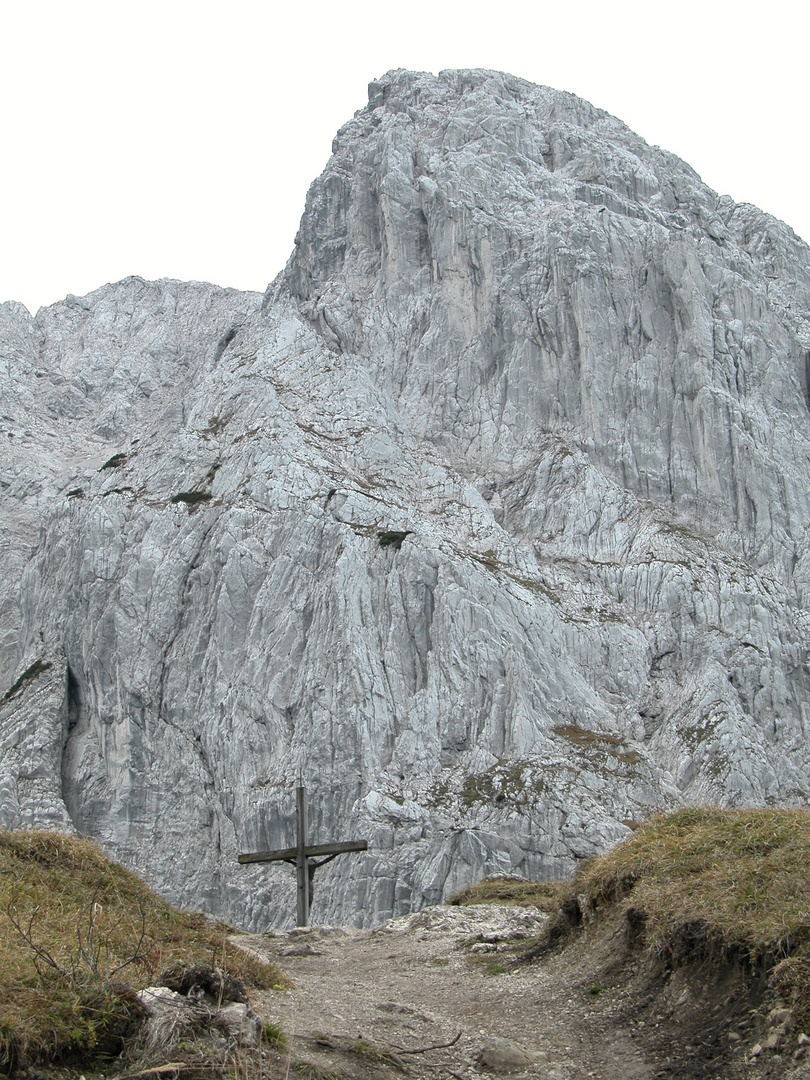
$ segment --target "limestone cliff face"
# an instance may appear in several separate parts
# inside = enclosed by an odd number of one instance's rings
[[[321,841],[368,836],[368,856],[343,856],[316,878],[314,920],[367,922],[419,907],[495,869],[551,877],[624,835],[627,821],[679,801],[791,805],[810,795],[808,624],[810,493],[810,251],[783,223],[712,193],[683,161],[647,145],[617,120],[574,97],[488,71],[445,72],[438,77],[395,71],[371,86],[369,104],[337,134],[330,163],[310,191],[292,259],[263,297],[195,283],[126,281],[40,311],[33,320],[19,304],[0,307],[0,540],[5,568],[0,591],[0,719],[0,823],[81,829],[175,898],[255,928],[284,922],[295,908],[288,869],[237,867],[236,852],[291,843],[292,786],[300,773],[311,790],[312,835]]]

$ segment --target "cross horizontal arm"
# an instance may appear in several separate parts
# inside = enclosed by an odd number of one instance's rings
[[[351,841],[307,846],[306,851],[307,856],[338,855],[344,853],[362,851],[368,850],[368,841],[363,840],[359,841]]]
[[[344,853],[368,850],[368,840],[340,842],[332,844],[310,845],[305,848],[305,857],[329,856],[338,855]],[[238,855],[238,863],[243,864],[263,862],[296,860],[298,850],[296,847],[251,853],[242,854]]]
[[[251,853],[239,854],[238,861],[241,864],[270,861],[285,861],[290,860],[295,861],[297,850],[296,846],[290,848],[280,849]]]

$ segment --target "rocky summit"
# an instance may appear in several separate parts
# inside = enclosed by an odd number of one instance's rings
[[[0,825],[86,832],[176,902],[213,911],[248,929],[285,924],[295,911],[293,874],[283,864],[238,866],[236,853],[293,844],[294,783],[307,784],[312,842],[368,838],[369,852],[336,858],[315,877],[313,921],[368,924],[433,903],[488,873],[553,879],[616,841],[653,809],[708,802],[729,806],[805,804],[810,793],[810,412],[810,249],[782,222],[710,191],[690,167],[579,97],[479,70],[422,74],[394,71],[369,86],[369,104],[338,132],[327,168],[310,189],[292,257],[264,295],[193,283],[130,279],[30,314],[19,303],[0,306]]]

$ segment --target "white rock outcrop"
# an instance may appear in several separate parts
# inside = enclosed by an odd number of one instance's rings
[[[295,908],[288,867],[237,867],[236,852],[291,844],[292,787],[300,774],[310,789],[313,839],[369,838],[369,854],[342,856],[315,877],[314,920],[367,923],[431,903],[488,872],[554,876],[625,835],[628,821],[682,802],[789,805],[806,802],[810,788],[808,630],[810,494],[810,250],[782,222],[711,192],[688,166],[581,99],[492,72],[394,73],[371,85],[368,105],[337,133],[330,162],[310,190],[293,256],[264,296],[198,284],[130,279],[30,314],[16,303],[0,306],[0,692],[0,824],[82,830],[175,899],[255,929],[287,922]]]

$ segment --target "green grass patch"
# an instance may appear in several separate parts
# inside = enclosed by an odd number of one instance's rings
[[[534,907],[546,912],[556,912],[565,894],[570,893],[570,883],[557,881],[547,882],[535,882],[496,878],[491,880],[486,880],[465,889],[451,897],[447,903],[456,906],[465,906],[481,904],[500,904],[509,906]]]
[[[279,1024],[271,1022],[265,1022],[262,1027],[262,1037],[265,1043],[278,1052],[283,1052],[287,1049],[288,1041],[285,1033]]]
[[[181,912],[167,904],[133,874],[107,860],[90,841],[54,833],[0,831],[0,1066],[0,1075],[22,1065],[71,1058],[86,1064],[118,1053],[140,1022],[141,1012],[133,992],[156,982],[164,971],[176,965],[208,964],[252,987],[269,988],[284,983],[278,971],[248,955],[227,940],[231,928],[194,913]]]
[[[616,848],[584,865],[576,877],[576,890],[585,893],[594,908],[611,902],[623,905],[637,925],[642,919],[646,946],[675,957],[726,950],[741,955],[770,972],[771,985],[793,1008],[798,1022],[810,1022],[810,810],[722,810],[714,808],[693,808],[651,818]]]
[[[487,976],[494,977],[506,973],[508,969],[502,961],[496,960],[490,960],[486,962],[484,969],[484,974]]]
[[[353,1044],[350,1049],[352,1053],[376,1063],[386,1064],[394,1067],[398,1069],[402,1069],[402,1063],[394,1056],[390,1050],[380,1047],[369,1041],[364,1039],[360,1039]]]

